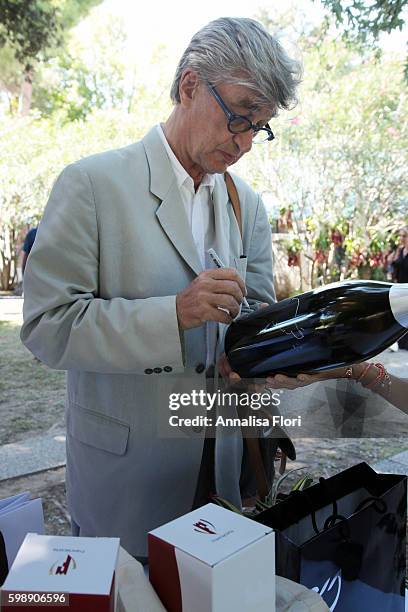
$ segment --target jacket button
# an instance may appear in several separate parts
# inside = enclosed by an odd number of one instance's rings
[[[170,366],[166,366],[162,369],[166,372],[170,372],[172,371],[172,367]]]
[[[196,373],[200,374],[201,373],[205,370],[205,365],[201,363],[197,365],[195,369]]]
[[[157,373],[158,374],[162,372],[162,368],[158,367],[156,367],[153,369],[154,373]]]
[[[153,369],[149,368],[148,368],[144,370],[145,374],[151,374],[153,373]]]

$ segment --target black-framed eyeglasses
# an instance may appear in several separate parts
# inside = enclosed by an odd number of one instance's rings
[[[236,134],[243,133],[253,129],[253,140],[255,144],[265,142],[272,141],[275,137],[268,123],[262,127],[253,124],[249,118],[245,116],[235,114],[230,111],[221,97],[214,87],[209,83],[207,83],[208,89],[222,109],[227,117],[228,121],[228,129],[231,133]]]

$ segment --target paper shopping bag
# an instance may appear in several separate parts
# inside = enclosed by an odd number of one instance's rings
[[[327,480],[321,479],[319,484],[292,495],[257,516],[256,520],[276,530],[276,573],[297,582],[320,593],[330,609],[339,612],[405,612],[405,552],[407,500],[407,476],[378,474],[365,463],[360,463]]]

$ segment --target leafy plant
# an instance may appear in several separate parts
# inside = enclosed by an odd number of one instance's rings
[[[279,495],[279,489],[281,488],[282,484],[290,474],[306,469],[306,465],[302,467],[291,469],[279,478],[274,484],[270,493],[265,501],[257,500],[255,502],[255,506],[249,509],[242,511],[226,499],[219,496],[213,496],[212,501],[225,508],[236,513],[246,515],[244,516],[253,517],[276,504],[280,502]],[[314,481],[310,474],[306,472],[306,475],[299,479],[292,487],[290,493],[285,495],[281,494],[283,498],[296,491],[301,491],[311,486]]]

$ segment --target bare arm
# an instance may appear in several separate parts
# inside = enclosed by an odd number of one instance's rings
[[[375,383],[378,373],[378,369],[373,365],[367,370],[367,362],[351,365],[351,378],[360,383],[364,387],[381,396],[396,407],[408,415],[408,379],[404,379],[388,374],[390,383],[385,382],[384,386]],[[270,388],[283,388],[294,389],[320,381],[345,377],[348,368],[344,367],[331,370],[314,375],[300,374],[295,378],[288,377],[281,374],[267,378],[267,383]]]
[[[408,379],[403,379],[388,373],[390,383],[383,386],[377,384],[372,390],[372,391],[383,397],[396,407],[408,415]],[[367,387],[373,384],[377,375],[377,368],[371,367],[366,373],[362,382],[363,386]],[[352,365],[353,379],[356,380],[364,373],[365,364]]]

